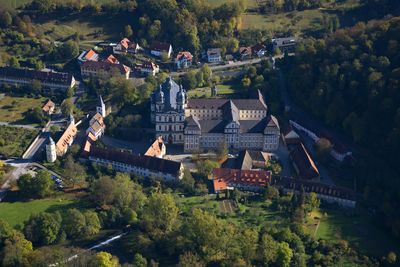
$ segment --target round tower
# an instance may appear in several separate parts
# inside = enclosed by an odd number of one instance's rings
[[[56,148],[55,143],[51,137],[49,137],[45,146],[46,154],[46,158],[48,162],[55,162],[57,158],[56,153]]]

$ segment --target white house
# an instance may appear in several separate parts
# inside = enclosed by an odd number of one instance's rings
[[[221,49],[219,48],[211,48],[207,50],[207,60],[209,63],[213,63],[220,62],[222,59],[221,53]]]
[[[149,75],[154,76],[158,73],[159,73],[159,66],[151,61],[145,61],[140,64],[137,64],[136,67],[138,71],[145,75]]]
[[[168,58],[170,58],[173,51],[172,49],[172,45],[168,43],[158,42],[153,42],[150,48],[152,56],[153,55],[159,57],[164,53],[166,54]]]
[[[190,67],[192,64],[193,57],[191,53],[187,51],[180,51],[175,59],[175,64],[177,68],[178,69],[182,69]]]

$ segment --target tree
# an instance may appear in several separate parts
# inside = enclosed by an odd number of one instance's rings
[[[126,25],[124,29],[124,35],[128,38],[132,37],[133,35],[133,31],[131,26],[130,25]]]
[[[279,198],[279,193],[278,189],[277,189],[273,186],[267,186],[266,190],[264,192],[264,198],[270,200],[274,200],[278,198]]]
[[[68,98],[64,100],[61,105],[61,109],[62,113],[64,116],[68,116],[74,112],[75,107],[72,101],[72,98]]]
[[[148,201],[143,210],[142,217],[142,225],[146,232],[150,234],[154,238],[160,238],[164,235],[172,231],[177,222],[178,218],[178,214],[179,210],[172,195],[168,194],[156,193],[148,198]]]
[[[99,218],[96,212],[92,211],[85,211],[83,214],[85,218],[85,226],[83,230],[83,235],[89,237],[87,236],[92,236],[100,232],[101,226]]]
[[[184,76],[182,78],[182,86],[187,90],[193,89],[196,88],[197,85],[196,72],[195,70],[191,70],[187,72],[186,72]]]
[[[94,182],[91,188],[91,197],[95,202],[98,206],[108,205],[112,204],[114,202],[115,194],[115,190],[116,190],[114,181],[108,176],[104,176]]]
[[[328,139],[324,138],[319,138],[315,144],[317,156],[321,161],[326,162],[327,158],[328,159],[332,146],[331,142]]]
[[[11,26],[12,22],[12,18],[9,12],[7,11],[3,11],[1,12],[0,13],[0,27],[5,28],[9,28],[7,27]]]
[[[241,250],[243,258],[247,263],[251,263],[251,261],[255,258],[258,246],[257,245],[259,237],[259,233],[254,229],[244,229],[241,233],[238,238],[239,240],[239,245],[242,249]]]
[[[183,188],[190,193],[192,193],[194,191],[195,181],[192,175],[191,174],[189,169],[185,168],[183,177],[181,181],[180,182]]]
[[[65,216],[63,221],[63,225],[65,232],[67,236],[68,237],[74,240],[77,239],[83,235],[85,230],[86,224],[86,220],[84,215],[78,210],[74,208],[72,209],[68,209]]]
[[[24,238],[23,234],[17,231],[13,231],[10,237],[6,239],[4,243],[5,243],[3,251],[3,255],[2,266],[6,267],[21,266],[29,266],[28,257],[33,250],[32,243]]]
[[[9,60],[8,65],[13,68],[19,68],[20,66],[18,59],[14,56],[11,56]]]
[[[206,266],[204,262],[201,260],[197,254],[190,252],[185,252],[185,253],[179,256],[179,260],[178,267],[202,267]]]
[[[245,88],[249,88],[251,84],[251,79],[247,77],[244,77],[241,81],[242,86]]]
[[[112,254],[105,252],[98,252],[95,257],[94,261],[93,266],[104,267],[117,267],[119,266],[119,262],[118,258],[113,256]]]
[[[24,174],[18,179],[17,184],[22,194],[28,197],[38,198],[42,198],[47,196],[53,193],[54,182],[51,178],[51,174],[47,171],[41,170],[33,177],[29,174]]]
[[[146,197],[142,191],[142,187],[138,184],[133,182],[130,178],[128,174],[124,173],[117,173],[115,177],[115,182],[114,199],[116,207],[121,208],[133,208],[133,210],[137,211],[141,209],[145,203]]]
[[[85,184],[86,173],[84,167],[78,163],[74,161],[71,155],[68,155],[64,164],[64,176],[68,182],[72,185],[73,189],[76,185],[80,186],[84,186]]]
[[[54,213],[49,213],[43,212],[38,214],[34,214],[30,216],[29,220],[24,223],[24,233],[27,238],[34,243],[40,245],[48,245],[53,243],[57,240],[61,227],[61,222],[62,220],[60,215],[58,212]]]
[[[59,58],[67,59],[71,59],[77,56],[79,52],[79,47],[77,43],[77,42],[70,40],[61,45],[58,50],[58,54]]]
[[[260,247],[260,255],[264,264],[268,265],[275,262],[277,258],[277,250],[276,248],[278,244],[277,243],[273,238],[272,236],[266,233],[262,236]]]
[[[279,244],[278,242],[277,253],[277,261],[278,266],[285,267],[291,266],[290,265],[290,263],[293,256],[293,252],[290,248],[288,243],[284,242],[280,242]]]
[[[5,240],[11,236],[14,230],[13,229],[7,222],[1,219],[0,220],[0,252],[2,248],[3,248]]]
[[[219,165],[217,162],[209,160],[204,160],[206,161],[198,161],[197,164],[197,168],[199,173],[204,176],[207,177],[211,174],[214,169],[219,167]]]
[[[32,92],[36,94],[39,94],[42,90],[42,84],[40,80],[32,80],[31,84]]]
[[[395,265],[397,260],[397,256],[392,250],[391,253],[390,251],[386,257],[386,262],[390,265]]]
[[[134,257],[134,259],[132,263],[134,267],[147,267],[147,259],[140,254],[138,253],[136,253]]]
[[[220,142],[218,145],[217,151],[216,152],[218,160],[220,161],[226,158],[228,154],[229,151],[227,146],[225,142]]]

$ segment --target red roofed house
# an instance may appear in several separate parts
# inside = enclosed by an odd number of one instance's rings
[[[162,158],[165,156],[166,152],[166,147],[161,136],[157,138],[144,154],[146,156],[150,156],[155,157]]]
[[[191,53],[187,51],[183,51],[179,52],[175,60],[175,62],[177,69],[182,69],[190,67],[192,65],[192,61],[193,57]]]
[[[92,139],[95,141],[103,135],[105,131],[105,128],[104,119],[100,113],[96,113],[91,119],[89,123],[89,127],[86,132],[87,135],[91,134],[92,135]]]
[[[266,46],[262,44],[258,43],[260,44],[257,44],[251,47],[252,51],[253,54],[259,56],[257,57],[261,57],[265,56],[266,50]]]
[[[69,146],[71,146],[77,133],[77,129],[75,123],[73,122],[71,122],[60,138],[56,144],[56,152],[57,156],[64,156],[67,151]]]
[[[239,50],[239,55],[241,60],[243,60],[250,59],[252,55],[252,51],[251,47],[240,47]]]
[[[159,57],[164,53],[170,58],[170,57],[172,53],[172,48],[171,44],[160,42],[153,42],[150,48],[152,56],[153,55]]]
[[[94,50],[91,49],[87,51],[84,51],[79,55],[78,60],[80,64],[87,61],[98,61],[99,56],[98,55]]]
[[[213,182],[215,194],[221,192],[228,190],[232,190],[235,188],[245,191],[259,192],[267,186],[271,181],[271,171],[248,170],[232,169],[216,168],[213,172]]]
[[[129,79],[129,77],[131,69],[128,67],[122,64],[114,64],[107,61],[98,62],[92,61],[85,61],[81,66],[81,74],[83,78],[87,78],[92,76],[94,77],[103,78],[107,78],[114,75],[118,74],[123,76],[125,79]]]
[[[113,47],[113,52],[117,54],[124,53],[131,53],[135,54],[136,53],[141,49],[139,45],[137,43],[133,42],[132,42],[127,38],[123,38],[117,45]]]
[[[47,114],[45,115],[50,115],[54,112],[55,106],[54,102],[53,102],[49,99],[42,108],[43,113]]]
[[[114,64],[120,64],[120,63],[117,58],[115,58],[111,53],[104,61]]]
[[[141,72],[142,74],[146,75],[150,75],[155,76],[158,72],[159,74],[159,66],[151,61],[145,61],[140,64],[137,64],[136,66],[137,70]]]

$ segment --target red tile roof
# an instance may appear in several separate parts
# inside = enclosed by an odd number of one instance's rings
[[[111,54],[104,60],[113,64],[119,64],[119,62],[117,58],[116,58]]]
[[[93,58],[96,54],[97,53],[93,50],[91,49],[86,53],[85,58],[87,60],[92,60],[92,56]]]
[[[81,69],[97,70],[102,69],[108,72],[112,71],[113,69],[117,69],[119,70],[121,74],[125,74],[130,71],[130,68],[122,64],[113,64],[107,61],[100,62],[92,61],[86,61],[81,65]]]
[[[271,180],[271,171],[248,170],[232,169],[216,168],[213,172],[213,176],[214,190],[218,191],[227,189],[227,187],[243,186],[257,187],[262,188],[269,184]]]
[[[320,174],[313,160],[307,151],[302,143],[300,143],[290,152],[290,156],[293,161],[297,167],[299,172],[299,176],[304,179],[311,179],[318,178]]]
[[[191,53],[187,51],[183,51],[179,52],[176,58],[177,60],[181,60],[184,57],[188,59],[188,60],[192,60],[193,57]]]
[[[162,156],[162,148],[164,143],[163,142],[162,137],[158,137],[148,149],[145,153],[144,155],[149,156],[155,157],[159,157]]]
[[[50,109],[55,107],[54,101],[53,103],[50,99],[46,102],[46,103],[42,108],[43,112],[47,112],[46,113],[50,111]]]

